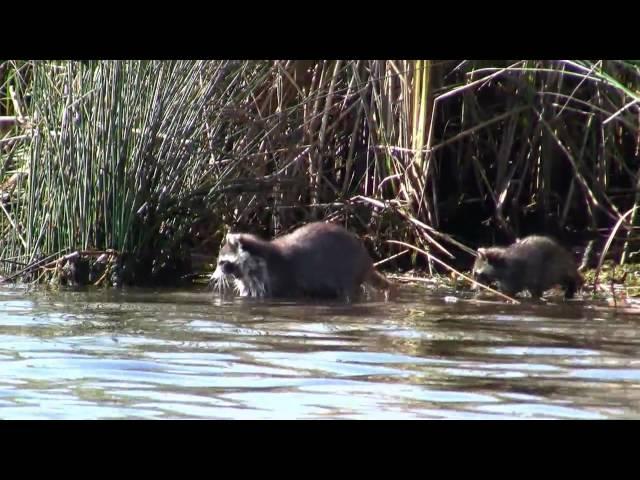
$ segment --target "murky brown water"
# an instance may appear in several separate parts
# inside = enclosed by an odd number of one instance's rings
[[[568,304],[478,305],[466,302],[447,303],[442,296],[427,296],[420,290],[406,288],[397,302],[349,305],[246,301],[223,302],[207,291],[121,290],[83,292],[30,292],[6,288],[0,291],[0,419],[210,418],[215,419],[333,419],[337,418],[398,419],[559,418],[563,419],[640,418],[640,318],[576,301]]]

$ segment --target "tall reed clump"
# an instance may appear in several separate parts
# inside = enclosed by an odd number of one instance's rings
[[[55,278],[66,275],[71,282],[83,273],[93,281],[104,280],[145,282],[151,279],[170,278],[190,270],[189,249],[183,248],[188,232],[199,219],[206,222],[213,215],[206,205],[216,197],[216,185],[224,176],[219,166],[211,163],[211,152],[206,146],[208,136],[215,136],[217,125],[210,126],[208,119],[221,111],[248,91],[247,84],[258,68],[245,72],[246,65],[238,62],[144,61],[32,62],[33,73],[26,109],[30,118],[29,155],[25,162],[26,181],[19,183],[12,197],[11,210],[3,208],[2,227],[6,233],[0,240],[0,254],[27,267],[16,273],[31,272]],[[98,257],[103,267],[111,264],[112,270],[71,261],[82,255]]]

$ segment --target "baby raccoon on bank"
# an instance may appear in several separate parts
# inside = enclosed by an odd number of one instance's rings
[[[549,237],[535,236],[526,237],[507,247],[499,247],[481,248],[477,250],[478,255],[473,268],[473,276],[477,281],[487,284],[495,282],[499,290],[512,297],[524,290],[528,290],[533,298],[540,298],[545,291],[559,284],[565,291],[564,298],[571,299],[583,283],[583,279],[577,268],[576,262],[572,255]]]

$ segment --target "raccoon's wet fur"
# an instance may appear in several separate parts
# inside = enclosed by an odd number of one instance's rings
[[[265,241],[252,234],[228,234],[220,251],[216,269],[212,276],[213,283],[220,289],[232,281],[239,296],[265,297],[293,297],[340,298],[353,299],[358,296],[362,284],[371,284],[388,294],[393,292],[393,285],[381,274],[375,270],[372,260],[360,239],[339,225],[320,222],[315,222],[299,228],[293,232],[270,241]]]

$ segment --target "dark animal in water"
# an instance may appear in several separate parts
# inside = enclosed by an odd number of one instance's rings
[[[565,298],[573,298],[574,294],[583,285],[583,279],[577,268],[576,262],[572,255],[552,239],[548,237],[535,235],[526,237],[507,247],[499,247],[481,248],[477,250],[478,255],[473,268],[473,276],[477,281],[488,284],[495,282],[499,290],[511,297],[524,290],[528,290],[533,298],[540,298],[545,291],[557,285],[563,287],[565,294]]]
[[[360,291],[362,285],[372,285],[385,292],[385,297],[394,292],[393,284],[374,268],[373,262],[361,240],[355,235],[338,225],[329,223],[315,222],[299,228],[291,233],[267,242],[252,234],[228,234],[219,254],[216,269],[211,278],[219,290],[228,285],[231,279],[239,296],[264,297],[302,297],[355,299]]]

